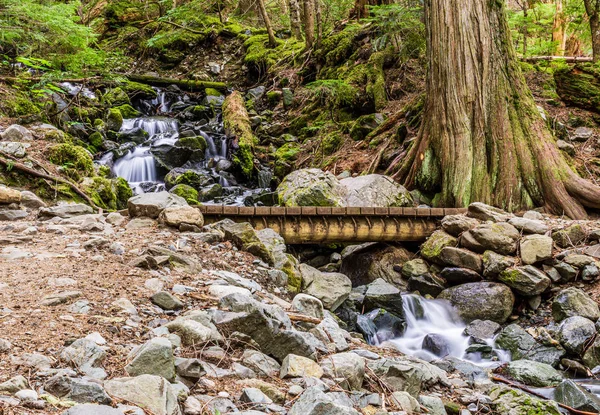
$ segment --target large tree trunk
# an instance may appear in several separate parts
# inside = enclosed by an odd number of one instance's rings
[[[302,0],[304,9],[303,10],[305,39],[306,41],[306,48],[309,49],[313,46],[315,33],[315,28],[314,15],[315,11],[314,4],[314,0]]]
[[[584,0],[584,3],[588,17],[589,17],[591,34],[593,51],[593,57],[595,62],[600,60],[600,0]]]
[[[269,44],[270,48],[275,48],[277,45],[276,39],[274,33],[270,19],[267,12],[264,0],[257,0],[259,11],[265,26],[268,34]]]
[[[300,11],[299,0],[289,0],[290,23],[292,35],[298,40],[302,40],[301,22]]]
[[[556,8],[553,25],[552,39],[555,44],[555,49],[554,53],[559,56],[563,56],[565,51],[566,38],[566,17],[564,11],[563,4],[563,0],[555,0]]]
[[[464,207],[476,200],[514,211],[542,205],[555,214],[566,214],[574,219],[587,217],[584,206],[600,208],[600,188],[581,178],[572,171],[555,146],[550,132],[541,117],[519,67],[511,41],[503,1],[477,0],[425,0],[426,18],[428,22],[428,55],[427,100],[420,132],[396,176],[409,187],[416,187],[436,194],[434,201],[437,206]]]

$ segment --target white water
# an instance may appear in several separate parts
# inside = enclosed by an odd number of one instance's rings
[[[150,102],[150,103],[153,107],[158,109],[158,113],[162,113],[164,114],[169,112],[170,110],[170,102],[168,101],[166,93],[161,89],[159,88],[153,88],[155,89],[157,93],[157,97],[151,101]]]
[[[178,131],[178,123],[175,119],[164,117],[142,117],[144,118],[127,119],[123,120],[121,131],[126,131],[135,128],[140,128],[148,133],[150,139],[154,145],[173,145],[177,140],[179,136]]]
[[[143,182],[158,182],[158,175],[154,158],[147,147],[138,146],[127,154],[116,161],[113,167],[113,170],[116,175],[123,178],[129,182],[132,187],[136,186]]]
[[[64,82],[59,84],[60,87],[67,92],[70,96],[75,96],[79,94],[86,98],[94,100],[98,97],[88,88],[81,85],[76,85],[69,82]]]
[[[406,329],[403,336],[389,341],[405,354],[415,356],[427,361],[435,360],[441,357],[423,349],[423,341],[428,334],[435,334],[444,338],[449,352],[449,356],[471,361],[483,366],[491,366],[510,359],[506,352],[499,350],[494,350],[499,359],[495,362],[481,358],[478,354],[465,352],[469,345],[469,337],[463,333],[466,326],[449,303],[443,300],[428,300],[413,294],[402,295],[403,301],[403,306],[406,322]],[[493,339],[489,339],[488,344],[493,347]]]

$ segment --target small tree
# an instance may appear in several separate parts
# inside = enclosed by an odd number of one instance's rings
[[[297,40],[302,40],[301,20],[300,11],[300,6],[298,0],[289,0],[290,24],[292,34]]]
[[[273,30],[271,22],[267,12],[264,0],[258,0],[258,8],[268,33],[269,45],[271,48],[275,48],[277,45],[276,39]]]
[[[311,49],[314,43],[315,29],[315,20],[314,12],[315,14],[314,0],[303,0],[303,6],[304,28],[306,44],[306,48]]]
[[[596,63],[600,58],[600,0],[584,0],[584,3],[587,15],[588,15],[591,33],[593,54],[593,58]]]

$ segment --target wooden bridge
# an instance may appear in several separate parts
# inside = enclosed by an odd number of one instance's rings
[[[434,208],[400,208],[354,207],[341,208],[329,207],[245,207],[214,205],[204,205],[199,207],[207,224],[213,223],[228,218],[237,222],[249,222],[257,229],[272,228],[282,236],[288,244],[323,243],[334,243],[349,242],[358,243],[375,241],[382,242],[409,241],[422,241],[433,233],[442,217],[449,215],[466,213],[466,209]]]

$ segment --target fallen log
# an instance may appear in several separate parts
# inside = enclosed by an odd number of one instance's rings
[[[185,79],[165,78],[147,75],[123,74],[119,74],[125,77],[131,81],[157,86],[163,86],[176,85],[181,88],[192,92],[206,89],[207,88],[212,88],[224,92],[228,91],[225,83],[221,82],[201,81]]]
[[[55,183],[60,183],[68,186],[77,194],[81,197],[91,206],[101,212],[101,209],[91,200],[92,199],[73,183],[62,178],[37,171],[26,166],[16,161],[8,154],[0,151],[0,163],[8,168],[18,170],[24,173],[45,179],[51,180]]]
[[[554,56],[534,56],[530,57],[524,57],[520,60],[527,62],[550,61],[561,60],[569,63],[588,62],[592,62],[594,58],[588,57],[576,57]]]

